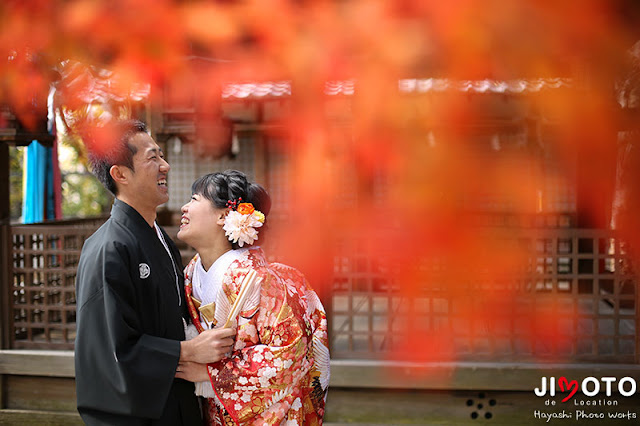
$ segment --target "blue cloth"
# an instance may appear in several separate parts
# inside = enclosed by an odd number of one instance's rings
[[[47,149],[35,140],[27,147],[26,156],[26,182],[24,186],[23,203],[23,223],[29,223],[42,222],[44,218],[45,188],[45,179],[46,165]]]

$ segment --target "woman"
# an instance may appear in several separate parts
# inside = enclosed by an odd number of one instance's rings
[[[209,327],[237,326],[237,336],[232,352],[219,362],[207,365],[191,363],[180,364],[175,376],[196,382],[196,394],[206,397],[205,417],[210,424],[263,424],[310,425],[322,423],[329,376],[329,353],[327,347],[327,324],[325,312],[317,296],[299,271],[281,264],[269,263],[258,245],[271,204],[268,194],[260,185],[248,182],[244,174],[235,170],[205,175],[193,183],[191,200],[182,207],[182,218],[178,238],[196,249],[197,254],[185,269],[185,289],[187,302],[193,323],[187,330],[188,340]],[[243,280],[255,273],[256,279],[243,298],[239,297]],[[235,299],[244,299],[237,315],[232,314]]]

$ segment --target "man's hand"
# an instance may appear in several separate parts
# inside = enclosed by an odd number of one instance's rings
[[[207,365],[194,362],[180,362],[177,367],[175,377],[186,380],[192,382],[204,382],[210,380]]]
[[[181,342],[181,349],[179,362],[194,362],[204,364],[216,362],[226,356],[230,351],[234,343],[234,337],[236,333],[236,328],[219,328],[217,329],[205,330],[193,339]]]

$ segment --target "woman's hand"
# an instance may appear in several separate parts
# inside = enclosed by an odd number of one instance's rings
[[[176,370],[175,377],[186,380],[192,382],[202,382],[209,381],[210,379],[208,372],[207,364],[203,364],[195,362],[180,362]]]

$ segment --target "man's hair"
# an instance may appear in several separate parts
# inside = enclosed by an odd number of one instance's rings
[[[119,165],[124,166],[134,171],[133,158],[137,151],[136,147],[130,144],[131,137],[138,133],[147,133],[147,127],[143,122],[136,120],[121,120],[109,124],[103,127],[95,129],[85,134],[83,138],[88,151],[88,157],[92,172],[101,183],[114,195],[118,195],[118,190],[115,182],[110,174],[110,170],[113,165]]]

